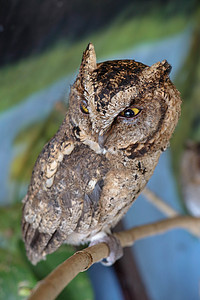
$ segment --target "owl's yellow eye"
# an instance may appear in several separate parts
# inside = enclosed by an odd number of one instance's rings
[[[129,108],[120,113],[120,116],[127,118],[132,118],[139,114],[141,110],[142,109],[139,109],[135,107],[130,107],[132,108]]]
[[[80,107],[82,112],[86,114],[90,113],[89,112],[88,108],[87,107],[87,103],[84,99],[82,102],[81,100]]]

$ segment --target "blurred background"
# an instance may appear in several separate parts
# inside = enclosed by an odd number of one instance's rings
[[[26,257],[20,231],[21,201],[26,192],[34,163],[43,146],[57,130],[63,119],[68,106],[68,98],[70,86],[73,82],[81,61],[82,53],[90,41],[94,44],[98,61],[117,59],[134,59],[149,65],[166,58],[172,66],[171,79],[180,91],[183,101],[181,118],[168,150],[161,157],[155,172],[148,185],[151,189],[178,212],[182,214],[200,215],[200,8],[199,1],[191,0],[133,0],[104,0],[100,1],[84,0],[45,0],[41,1],[31,0],[0,0],[0,7],[0,171],[0,299],[26,299],[33,286],[61,262],[73,253],[74,249],[65,245],[36,266],[31,266]],[[79,274],[57,299],[82,300],[98,299],[165,300],[193,300],[200,299],[200,240],[185,231],[176,229],[161,236],[153,237],[136,242],[134,246],[126,249],[124,257],[112,267],[108,268],[96,264],[86,273]],[[118,228],[127,228],[163,219],[165,216],[141,195],[134,204]]]

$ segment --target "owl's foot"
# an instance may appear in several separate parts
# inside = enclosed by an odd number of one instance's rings
[[[95,236],[94,236],[89,245],[90,246],[92,246],[103,242],[107,244],[109,248],[110,252],[109,251],[109,256],[101,261],[101,263],[105,266],[110,266],[114,264],[116,260],[120,259],[123,255],[123,248],[122,248],[119,240],[114,236],[110,234],[111,235],[108,235],[104,233],[100,233],[100,236],[99,234]]]

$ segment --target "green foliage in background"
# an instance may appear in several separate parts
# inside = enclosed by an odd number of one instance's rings
[[[192,43],[190,51],[186,60],[178,75],[175,83],[179,91],[181,91],[182,104],[181,115],[179,122],[174,135],[170,143],[172,152],[172,160],[174,172],[178,188],[181,203],[182,207],[184,204],[182,191],[181,174],[181,169],[182,157],[183,153],[186,148],[188,140],[196,143],[200,143],[200,54],[200,8],[194,16],[195,28],[193,32]],[[187,213],[186,207],[185,209],[186,213]]]
[[[21,254],[20,247],[19,248],[21,232],[20,229],[21,209],[21,205],[18,204],[11,207],[4,207],[0,208],[0,299],[9,299],[7,300],[16,299],[26,299],[29,292],[32,287],[36,284],[37,280],[33,273],[29,269],[26,263]]]
[[[35,162],[39,154],[44,146],[51,138],[55,134],[63,120],[68,107],[60,101],[55,106],[52,112],[48,117],[48,118],[26,128],[19,133],[15,140],[15,146],[20,149],[19,154],[15,158],[12,164],[11,175],[11,179],[16,180],[19,182],[25,182],[30,181],[32,170]]]
[[[48,255],[46,260],[39,263],[35,266],[32,266],[26,257],[23,243],[21,240],[21,228],[20,230],[22,204],[17,204],[10,207],[4,207],[0,208],[0,299],[13,300],[25,300],[36,283],[50,273],[58,265],[74,253],[74,249],[70,246],[64,245],[57,251],[50,255]],[[93,295],[91,285],[86,273],[81,273],[69,284],[57,298],[59,300],[69,299],[72,300],[93,300]]]
[[[171,142],[171,146],[173,153],[173,161],[175,168],[176,175],[179,177],[179,168],[181,156],[185,146],[186,141],[189,139],[195,142],[200,142],[200,54],[200,8],[196,15],[196,24],[192,39],[192,45],[190,51],[186,60],[182,68],[179,73],[176,77],[176,85],[180,92],[181,90],[182,105],[181,116],[174,136]]]

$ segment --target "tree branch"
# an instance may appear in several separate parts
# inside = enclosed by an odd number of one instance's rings
[[[30,295],[29,300],[51,300],[55,299],[64,288],[78,273],[86,270],[93,264],[105,258],[109,255],[109,249],[106,243],[101,243],[94,246],[86,248],[84,250],[76,252],[76,253],[60,265],[54,270],[43,280],[39,282]],[[137,227],[114,234],[120,241],[122,247],[130,246],[136,241],[140,239],[165,232],[174,228],[182,228],[190,231],[197,230],[197,228],[200,233],[200,218],[197,218],[189,216],[179,216],[172,218],[150,224]]]

